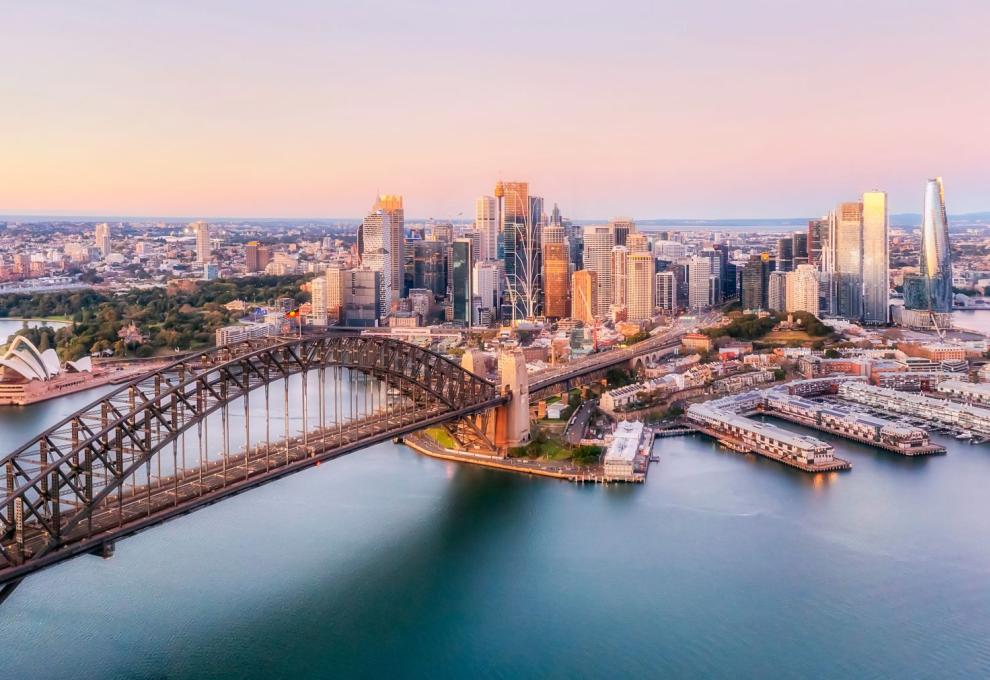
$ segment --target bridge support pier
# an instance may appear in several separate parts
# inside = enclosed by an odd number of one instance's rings
[[[511,398],[507,404],[497,407],[495,412],[493,441],[500,450],[523,445],[529,442],[530,438],[529,388],[525,357],[522,351],[518,349],[513,351],[500,353],[498,360],[498,367],[501,389],[511,394]]]

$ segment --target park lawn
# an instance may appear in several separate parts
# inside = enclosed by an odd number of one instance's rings
[[[457,443],[446,430],[441,427],[431,427],[426,430],[426,434],[432,438],[440,445],[448,449],[457,449],[458,447]]]
[[[810,343],[814,342],[817,338],[813,338],[804,331],[798,330],[782,330],[780,331],[772,331],[762,338],[762,341],[766,343],[789,343],[793,342]]]

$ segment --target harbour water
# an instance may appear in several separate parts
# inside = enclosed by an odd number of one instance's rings
[[[855,465],[851,472],[809,475],[764,459],[727,452],[701,436],[659,439],[655,451],[660,457],[645,485],[583,486],[480,469],[418,456],[402,446],[386,443],[267,485],[122,541],[110,561],[84,556],[29,578],[0,609],[0,676],[21,679],[63,677],[93,678],[450,677],[987,677],[990,671],[990,449],[936,436],[950,451],[948,457],[908,459],[818,433]],[[96,397],[94,390],[35,406],[0,410],[3,452]]]
[[[0,318],[0,345],[5,344],[15,333],[23,328],[24,320],[16,319]],[[48,325],[56,329],[66,324],[64,322],[56,321],[48,321],[28,320],[27,322],[30,327],[34,327],[42,325]]]

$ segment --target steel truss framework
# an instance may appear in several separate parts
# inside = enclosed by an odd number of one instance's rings
[[[480,436],[479,418],[508,399],[496,386],[429,350],[388,338],[350,335],[324,335],[230,346],[182,360],[130,382],[80,410],[0,461],[6,484],[0,489],[0,603],[26,574],[81,553],[107,551],[117,539],[219,499],[314,464],[427,426],[461,419]],[[235,452],[230,451],[230,404],[244,402],[244,447]],[[285,429],[272,440],[269,394],[281,382]],[[289,433],[290,375],[303,374],[296,388],[293,414],[301,407],[302,431]],[[208,416],[220,412],[222,454],[209,452]],[[264,423],[250,413],[250,397],[255,390],[264,391]],[[318,415],[310,424],[310,374],[317,371]],[[199,445],[195,456],[187,456],[187,434]],[[263,433],[251,433],[252,419]],[[333,394],[325,394],[328,381]]]

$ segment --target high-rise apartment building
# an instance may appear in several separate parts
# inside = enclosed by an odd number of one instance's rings
[[[569,252],[569,246],[563,238],[563,230],[559,227],[550,226],[544,231],[554,239],[543,243],[543,262],[544,272],[543,279],[545,292],[544,313],[547,317],[556,319],[569,317],[570,309],[570,288],[571,278]],[[556,238],[559,231],[560,239]]]
[[[889,249],[887,197],[886,193],[881,191],[865,192],[862,197],[862,267],[863,293],[862,318],[865,323],[874,324],[887,324],[890,320],[889,285]]]
[[[263,271],[272,260],[272,252],[270,247],[261,245],[256,241],[250,241],[245,246],[245,268],[248,273]]]
[[[389,271],[388,275],[392,298],[399,298],[404,296],[405,242],[403,197],[399,195],[379,195],[372,209],[372,213],[380,211],[388,217],[389,241],[388,253]]]
[[[628,255],[627,264],[627,275],[626,296],[627,320],[631,322],[647,321],[653,317],[655,305],[655,260],[649,252],[634,252]]]
[[[794,270],[786,275],[786,312],[804,311],[815,315],[819,315],[819,272],[815,266],[807,264],[800,264]]]
[[[769,276],[767,299],[767,305],[770,310],[781,312],[786,311],[787,277],[790,272],[772,271]]]
[[[665,312],[672,313],[677,309],[677,285],[674,272],[669,271],[658,272],[655,276],[655,302],[656,306]]]
[[[475,203],[475,228],[480,235],[480,246],[479,261],[492,260],[499,258],[497,247],[499,231],[498,206],[497,198],[491,196],[480,196]]]
[[[382,275],[378,278],[379,291],[379,319],[387,318],[393,297],[391,245],[392,230],[390,216],[378,208],[365,217],[362,223],[363,245],[364,249],[361,259],[363,266]]]
[[[95,228],[95,244],[104,259],[111,253],[111,231],[108,223],[98,223]]]
[[[587,324],[593,324],[600,308],[598,302],[599,288],[597,280],[597,272],[590,270],[577,270],[572,276],[571,317]]]
[[[341,315],[342,325],[354,327],[372,327],[380,325],[382,319],[381,310],[382,272],[363,267],[359,269],[344,270],[341,275],[342,279],[342,300]]]
[[[190,229],[195,236],[196,242],[196,263],[206,263],[211,259],[212,249],[210,230],[210,225],[204,221],[198,221],[189,225]]]
[[[594,313],[598,318],[603,319],[608,317],[613,298],[612,273],[612,251],[614,247],[614,233],[609,226],[589,226],[584,229],[584,246],[583,257],[585,270],[595,273],[596,295]],[[576,294],[572,289],[572,295]]]

